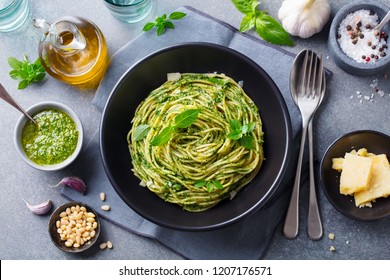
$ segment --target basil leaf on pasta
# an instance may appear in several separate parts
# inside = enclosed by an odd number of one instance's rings
[[[172,134],[174,129],[172,126],[168,126],[163,129],[160,134],[153,138],[150,144],[152,146],[159,146],[164,144],[168,142],[172,136]]]
[[[138,141],[144,139],[147,135],[150,130],[150,126],[148,125],[143,124],[138,126],[137,126],[134,132],[134,141]]]
[[[185,128],[193,124],[197,118],[199,113],[200,113],[200,109],[189,109],[179,114],[175,117],[175,127],[184,128]]]

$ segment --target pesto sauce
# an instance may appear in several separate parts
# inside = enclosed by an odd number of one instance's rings
[[[78,142],[79,133],[76,125],[73,119],[64,112],[56,109],[45,109],[33,115],[33,119],[38,123],[38,127],[31,122],[27,122],[22,131],[21,141],[23,149],[30,160],[40,165],[51,165],[61,163],[71,156],[75,150]]]

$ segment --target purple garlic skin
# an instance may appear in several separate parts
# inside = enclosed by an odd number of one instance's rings
[[[81,193],[82,195],[86,191],[87,187],[85,183],[80,177],[74,176],[70,176],[68,177],[64,177],[57,185],[53,186],[56,187],[60,185],[66,185]]]
[[[43,215],[49,212],[52,207],[52,202],[50,199],[46,201],[36,205],[33,205],[29,204],[26,200],[25,202],[27,206],[31,212],[37,215]]]

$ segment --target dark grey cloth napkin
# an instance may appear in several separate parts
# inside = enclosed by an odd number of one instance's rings
[[[152,238],[170,248],[182,256],[189,259],[257,259],[262,257],[273,234],[277,225],[283,217],[288,204],[293,176],[295,172],[296,152],[291,158],[291,163],[282,184],[279,193],[271,203],[239,222],[222,229],[206,232],[181,232],[162,227],[145,220],[129,208],[116,193],[107,178],[101,160],[99,150],[99,138],[97,133],[78,160],[73,170],[73,174],[82,177],[88,185],[88,192],[85,196],[69,188],[63,188],[61,194],[72,200],[81,201],[95,208],[99,215],[117,225],[137,234]],[[113,87],[127,69],[144,57],[159,49],[183,42],[209,42],[227,46],[244,54],[260,65],[273,79],[282,93],[288,107],[292,123],[293,135],[295,140],[293,145],[297,145],[296,137],[300,128],[301,118],[298,110],[294,104],[289,91],[289,75],[294,55],[254,37],[240,33],[233,27],[191,7],[182,7],[180,11],[187,13],[186,17],[179,21],[175,22],[175,30],[169,30],[162,36],[157,36],[152,32],[143,33],[120,49],[113,57],[104,79],[98,89],[93,104],[102,110]],[[111,205],[111,210],[107,212],[100,210],[102,203],[99,199],[99,192],[105,192],[107,196],[107,204]],[[293,146],[294,151],[298,150]]]

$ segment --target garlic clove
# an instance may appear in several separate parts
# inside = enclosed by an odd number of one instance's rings
[[[330,13],[330,6],[328,0],[285,0],[282,4],[281,8],[279,9],[278,16],[281,21],[284,28],[289,34],[294,36],[298,36],[302,38],[307,38],[321,31],[329,19]]]
[[[38,215],[43,215],[49,212],[52,207],[52,202],[50,199],[46,201],[36,205],[32,205],[30,204],[26,201],[24,201],[31,212]]]
[[[78,191],[83,194],[86,191],[87,187],[85,183],[80,177],[74,176],[70,176],[68,177],[64,177],[59,183],[52,187],[56,187],[60,185],[66,185]]]

